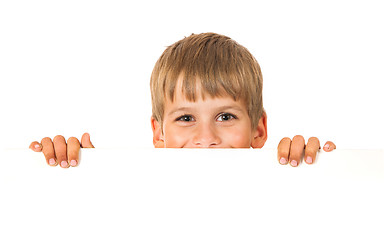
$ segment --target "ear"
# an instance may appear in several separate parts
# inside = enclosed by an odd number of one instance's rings
[[[254,133],[253,139],[251,143],[251,147],[254,148],[262,148],[264,145],[267,139],[267,116],[264,110],[262,117],[261,117]]]
[[[153,144],[155,148],[163,148],[164,146],[163,134],[162,133],[161,126],[157,120],[155,118],[151,117],[151,125],[153,133]]]

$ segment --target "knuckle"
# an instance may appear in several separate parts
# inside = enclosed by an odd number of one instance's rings
[[[45,137],[41,140],[42,144],[43,142],[52,141],[50,137]]]
[[[317,154],[317,150],[315,149],[306,149],[305,154],[307,156],[313,156]]]
[[[60,153],[56,152],[56,156],[59,161],[66,161],[67,159],[67,155],[64,153]]]
[[[303,141],[304,143],[304,137],[301,135],[297,135],[293,137],[293,141]]]
[[[67,157],[68,155],[68,159],[72,159],[70,160],[75,159],[78,157],[78,152],[71,150],[70,152],[69,150]]]
[[[281,148],[286,148],[288,145],[288,149],[291,143],[291,139],[287,137],[286,137],[282,139],[281,140],[278,145],[279,150]]]
[[[288,156],[289,152],[289,150],[287,147],[286,149],[282,149],[278,150],[278,155],[281,156]]]
[[[283,137],[285,138],[281,139],[280,144],[283,143],[288,142],[289,141],[290,143],[291,139],[287,137]]]
[[[53,140],[54,141],[60,140],[64,140],[64,137],[61,135],[56,135]]]
[[[293,159],[300,159],[301,153],[297,151],[292,150],[290,153],[290,158]]]
[[[318,139],[316,138],[312,139],[310,138],[307,143],[306,148],[306,150],[311,150],[312,148],[315,152],[316,151],[320,149],[320,143]]]
[[[75,137],[70,137],[68,140],[68,142],[74,142],[74,143],[78,142],[79,144],[79,140]]]
[[[70,154],[74,154],[79,152],[80,146],[78,145],[69,145],[71,146],[67,146],[67,153]]]

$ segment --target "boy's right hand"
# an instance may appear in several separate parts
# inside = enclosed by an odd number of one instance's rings
[[[74,167],[79,164],[79,151],[80,147],[85,148],[94,148],[90,140],[90,136],[88,133],[84,133],[81,139],[81,144],[78,139],[74,137],[70,137],[66,142],[64,136],[58,135],[52,140],[48,137],[43,138],[40,143],[36,141],[32,142],[29,148],[36,152],[40,152],[42,151],[46,159],[47,164],[51,166],[55,166],[59,164],[63,168]]]

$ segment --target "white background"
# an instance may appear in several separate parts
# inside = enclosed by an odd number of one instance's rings
[[[312,165],[303,164],[296,168],[281,165],[271,160],[276,153],[276,149],[204,149],[200,151],[192,149],[151,149],[147,151],[136,148],[119,149],[81,149],[82,161],[79,167],[67,169],[47,167],[41,155],[28,150],[7,150],[5,159],[0,159],[0,239],[57,239],[211,239],[273,239],[361,239],[386,240],[385,223],[385,189],[382,150],[337,150],[331,153],[321,152],[317,163]]]
[[[80,137],[83,132],[88,131],[96,147],[152,147],[152,135],[150,125],[151,106],[149,84],[150,75],[155,62],[167,46],[193,33],[214,32],[229,36],[248,48],[260,63],[264,78],[264,105],[268,115],[268,135],[267,148],[274,148],[282,137],[301,134],[306,137],[317,136],[323,141],[334,140],[339,148],[384,148],[384,93],[386,76],[385,25],[386,21],[385,8],[382,1],[224,1],[58,1],[21,1],[13,0],[0,2],[0,66],[1,146],[7,148],[25,148],[32,141],[48,136],[53,137],[58,134]]]

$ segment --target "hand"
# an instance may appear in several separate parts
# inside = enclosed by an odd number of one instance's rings
[[[35,141],[30,144],[29,148],[36,152],[40,152],[42,151],[46,159],[47,164],[51,166],[57,166],[58,164],[63,168],[74,167],[79,164],[79,151],[80,147],[85,148],[94,148],[90,140],[90,136],[88,133],[84,133],[81,139],[81,144],[78,139],[74,137],[70,137],[67,141],[67,145],[64,136],[58,135],[52,140],[48,137],[43,138],[40,143]]]
[[[307,164],[311,164],[315,161],[317,153],[320,148],[320,143],[318,138],[314,137],[309,138],[307,145],[305,145],[305,139],[300,135],[296,135],[292,140],[287,137],[281,140],[278,146],[278,160],[280,164],[285,165],[289,162],[291,166],[296,167],[298,166],[300,162],[304,151],[304,159]],[[335,144],[331,141],[327,141],[323,148],[324,151],[330,152],[336,148]]]

